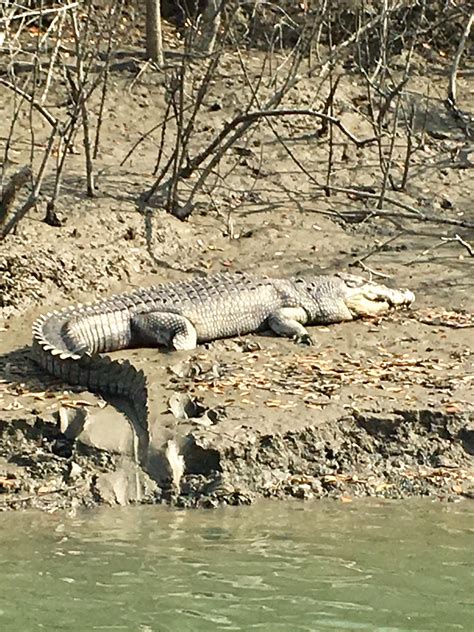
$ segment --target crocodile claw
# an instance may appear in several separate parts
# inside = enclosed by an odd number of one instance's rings
[[[298,334],[293,337],[293,340],[298,344],[300,344],[308,346],[313,346],[314,342],[311,336],[307,333],[303,334]]]

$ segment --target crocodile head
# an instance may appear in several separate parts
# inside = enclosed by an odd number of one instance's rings
[[[368,316],[374,316],[388,311],[395,308],[407,308],[414,302],[415,296],[413,292],[407,289],[393,289],[381,284],[367,280],[362,277],[343,273],[337,275],[343,284],[342,291],[343,299],[353,318]]]

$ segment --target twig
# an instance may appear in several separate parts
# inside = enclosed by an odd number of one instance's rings
[[[42,8],[38,11],[32,10],[17,14],[10,15],[5,18],[0,18],[0,23],[7,23],[13,20],[20,19],[25,17],[30,18],[39,15],[43,16],[50,13],[66,12],[66,11],[76,7],[80,6],[80,2],[74,2],[70,4],[65,6],[55,8],[45,9]]]
[[[461,244],[467,250],[470,255],[474,257],[474,247],[472,246],[467,242],[461,238],[459,234],[455,234],[454,237],[441,237],[442,242],[451,242],[455,241]]]
[[[374,142],[375,138],[359,139],[352,134],[343,124],[338,118],[310,109],[277,109],[275,110],[265,110],[249,112],[235,117],[230,123],[226,124],[223,130],[205,150],[193,159],[183,172],[182,177],[187,178],[210,154],[214,152],[224,139],[228,135],[242,124],[252,123],[262,118],[286,116],[309,116],[318,118],[339,128],[344,135],[346,136],[359,148]],[[248,125],[246,125],[242,133],[248,129]]]
[[[444,224],[474,229],[474,222],[470,222],[467,220],[462,220],[447,218],[442,216],[421,214],[414,215],[411,213],[405,213],[402,211],[392,211],[378,208],[376,212],[372,212],[372,216],[378,216],[390,218],[390,217],[411,219],[417,221],[428,222],[438,224]]]
[[[456,119],[457,119],[462,123],[465,134],[470,138],[473,138],[473,133],[470,129],[470,123],[467,117],[460,110],[457,105],[456,83],[459,64],[465,47],[466,41],[469,36],[471,28],[474,22],[474,11],[470,17],[467,23],[458,46],[454,59],[449,79],[448,94],[446,103],[448,108],[452,111]]]
[[[40,104],[42,107],[46,100],[47,95],[50,87],[54,68],[62,42],[62,33],[64,25],[65,17],[65,12],[61,12],[59,19],[58,33],[55,45],[49,61],[47,75],[43,92],[40,100]]]
[[[355,260],[351,265],[355,266],[358,265],[363,265],[364,260],[365,261],[373,255],[379,252],[389,244],[393,242],[398,239],[405,234],[406,230],[402,230],[396,235],[390,238],[372,249],[365,255]]]
[[[59,195],[61,184],[61,180],[67,156],[71,148],[77,128],[77,121],[78,113],[74,111],[71,117],[62,137],[60,137],[57,150],[57,154],[56,167],[54,175],[54,185],[52,194],[46,205],[46,213],[44,221],[51,226],[57,226],[61,224],[56,214],[56,202]]]
[[[444,246],[453,241],[457,242],[464,246],[468,251],[471,256],[474,256],[474,249],[471,245],[466,242],[456,233],[455,236],[446,238],[445,237],[441,237],[439,242],[431,246],[423,251],[416,257],[407,263],[410,264],[415,263],[424,256],[430,253],[439,248]]]
[[[36,101],[35,101],[33,97],[16,86],[8,81],[0,77],[0,83],[18,94],[27,101],[31,103],[32,107],[38,111],[48,122],[53,128],[58,125],[58,121],[46,108]],[[59,129],[57,131],[61,132]]]
[[[377,203],[377,208],[383,208],[385,198],[392,164],[395,145],[395,141],[398,127],[398,121],[401,102],[401,96],[398,92],[396,99],[395,111],[393,119],[393,128],[390,135],[390,137],[386,159],[381,161],[380,165],[383,173],[383,177],[379,199]]]
[[[462,55],[465,47],[466,41],[469,36],[471,28],[474,22],[474,11],[470,17],[467,23],[458,46],[453,62],[449,78],[448,95],[448,102],[453,105],[456,105],[457,98],[456,89],[457,74],[460,61]]]
[[[350,264],[349,263],[349,267],[361,267],[364,271],[368,272],[370,276],[374,276],[386,279],[389,279],[393,278],[389,275],[384,274],[376,271],[368,266],[361,260],[356,260],[356,261]]]
[[[169,116],[165,116],[164,119],[142,134],[140,136],[136,142],[132,146],[124,157],[119,164],[121,168],[125,163],[132,155],[138,147],[143,142],[156,131],[162,127],[164,127],[169,121],[174,119],[174,115]],[[185,108],[185,112],[194,106],[189,105]],[[166,112],[170,111],[168,106]],[[156,172],[157,167],[155,167]]]
[[[100,136],[105,106],[105,101],[107,93],[113,38],[118,20],[121,15],[123,0],[118,0],[109,6],[108,16],[109,28],[103,73],[103,80],[99,110],[97,117],[93,155],[94,160],[97,158],[99,150]],[[114,21],[112,23],[112,17],[114,17]]]
[[[85,93],[86,77],[84,70],[84,59],[83,50],[84,44],[81,43],[78,21],[76,12],[71,12],[71,22],[75,44],[76,54],[76,69],[78,85],[77,103],[80,107],[83,131],[83,142],[85,153],[86,176],[87,184],[87,196],[94,197],[94,171],[93,158],[90,137],[89,114],[87,104],[87,98]],[[88,22],[85,23],[87,28]]]
[[[128,86],[128,90],[131,94],[135,85],[150,66],[152,66],[155,64],[149,59],[142,64],[142,65],[138,72],[135,76],[130,83],[131,84]]]
[[[380,197],[380,193],[372,192],[361,189],[356,189],[334,186],[330,186],[331,190],[353,196],[356,198],[374,199],[378,200]],[[414,216],[425,218],[425,215],[420,211],[412,206],[399,201],[391,197],[385,196],[384,199],[386,202],[410,212]]]
[[[405,156],[404,161],[403,170],[400,183],[397,188],[400,190],[404,190],[407,184],[411,163],[412,154],[413,154],[416,148],[413,147],[413,139],[415,124],[415,118],[416,110],[413,102],[410,107],[410,111],[408,117],[405,114],[406,142]]]
[[[400,95],[409,78],[407,75],[401,81],[390,90],[388,94],[386,94],[383,102],[380,107],[379,112],[377,118],[377,124],[380,126],[386,114],[387,113],[394,98]]]

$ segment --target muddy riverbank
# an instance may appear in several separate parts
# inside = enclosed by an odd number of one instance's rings
[[[220,192],[182,223],[157,207],[145,213],[136,201],[145,184],[150,184],[158,141],[151,136],[123,166],[117,167],[139,135],[156,121],[155,108],[165,106],[159,81],[130,83],[132,77],[116,73],[109,90],[96,197],[83,196],[83,155],[73,153],[58,207],[59,227],[46,224],[41,203],[0,246],[0,510],[37,507],[48,511],[100,504],[169,502],[183,507],[247,503],[259,497],[335,498],[347,502],[366,495],[393,498],[422,495],[449,500],[474,496],[474,420],[472,330],[473,290],[472,258],[454,234],[469,242],[474,231],[455,224],[395,217],[400,207],[390,207],[391,213],[372,213],[367,201],[340,192],[330,196],[313,195],[307,178],[264,125],[255,130],[251,147],[226,178],[227,194]],[[381,275],[382,282],[415,291],[414,309],[382,318],[312,329],[316,346],[299,348],[290,341],[261,334],[214,342],[187,353],[166,354],[150,348],[114,354],[144,370],[149,386],[150,427],[139,432],[128,422],[127,403],[101,398],[51,379],[32,362],[29,348],[32,322],[41,312],[139,286],[227,269],[256,271],[274,276],[342,271]],[[452,152],[465,141],[445,120],[444,141],[429,137],[418,153],[407,191],[390,193],[395,199],[448,220],[472,222],[473,169],[459,167]],[[346,143],[337,146],[337,176],[342,184],[367,186],[378,170],[376,147],[357,150]],[[323,142],[301,136],[301,121],[281,126],[307,169],[319,172],[328,151]],[[339,114],[356,135],[368,134],[366,119],[349,107],[360,91],[353,76],[341,80]],[[232,106],[219,98],[238,60],[228,57],[225,74],[209,94],[208,125],[219,130]],[[48,135],[44,119],[24,116],[16,128],[13,155],[17,165],[28,160],[29,148],[21,140],[32,120],[38,152]],[[5,140],[15,97],[0,85],[0,136]],[[433,115],[425,124],[436,128],[444,83],[432,85]],[[184,466],[178,490],[172,490],[170,461]],[[300,83],[298,99],[312,94],[311,79]],[[460,91],[472,91],[472,78],[460,77]],[[291,192],[300,191],[304,197],[295,203]],[[259,163],[258,186],[252,181]],[[54,185],[46,178],[46,194]],[[419,85],[430,81],[420,74]]]

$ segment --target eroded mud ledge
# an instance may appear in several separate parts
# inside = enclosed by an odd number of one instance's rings
[[[190,433],[184,453],[188,472],[182,479],[180,495],[161,489],[130,457],[91,447],[81,441],[68,441],[52,419],[13,420],[1,423],[3,493],[1,499],[1,509],[20,509],[30,507],[52,510],[94,505],[98,503],[115,504],[167,502],[181,507],[214,507],[223,504],[247,504],[261,497],[283,498],[294,497],[305,499],[329,497],[345,501],[364,496],[376,496],[395,499],[421,495],[446,500],[473,496],[472,459],[474,452],[474,428],[472,415],[450,414],[427,410],[413,410],[379,414],[367,412],[347,415],[333,423],[274,434],[246,432],[237,441],[204,431]]]

